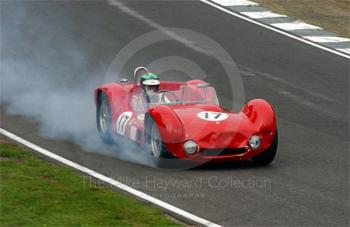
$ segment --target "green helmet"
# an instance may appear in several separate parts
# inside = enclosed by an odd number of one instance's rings
[[[159,78],[156,74],[152,73],[148,73],[150,72],[143,74],[140,80],[141,86],[142,87],[146,86],[147,85],[152,86],[161,84],[160,83]]]
[[[144,97],[147,101],[148,103],[150,102],[150,98],[152,97],[154,93],[158,91],[160,83],[158,76],[156,74],[147,72],[143,75],[140,80],[142,91],[142,93]]]

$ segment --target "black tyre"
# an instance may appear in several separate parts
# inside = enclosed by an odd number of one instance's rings
[[[154,162],[157,167],[162,168],[168,168],[169,166],[169,160],[174,158],[174,157],[167,149],[163,143],[160,136],[157,124],[151,119],[150,121],[152,121],[148,124],[147,137],[147,142],[148,140],[147,146],[152,156]]]
[[[105,93],[101,92],[98,97],[98,102],[97,106],[96,119],[98,131],[100,136],[104,142],[108,144],[112,144],[113,143],[112,130],[112,126],[111,111],[109,102],[108,98],[105,94]]]
[[[278,135],[277,130],[275,136],[275,137],[270,147],[264,151],[264,152],[256,156],[252,157],[253,160],[255,164],[263,166],[269,165],[273,160],[274,159],[277,152],[278,144]]]

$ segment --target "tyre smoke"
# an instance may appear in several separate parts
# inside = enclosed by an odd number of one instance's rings
[[[139,149],[129,144],[120,143],[118,147],[104,145],[99,136],[96,128],[95,109],[93,90],[103,83],[105,71],[108,63],[108,58],[100,58],[99,53],[94,52],[100,47],[98,45],[87,48],[85,42],[78,39],[79,34],[74,34],[75,26],[69,19],[61,18],[55,11],[60,11],[60,2],[53,3],[33,2],[14,2],[6,1],[1,3],[1,96],[0,103],[8,114],[21,115],[33,119],[39,123],[39,135],[45,138],[70,141],[79,145],[85,150],[102,153],[114,156],[130,161],[146,164],[150,163],[146,154],[140,154]],[[49,21],[33,14],[51,10]],[[133,155],[129,154],[134,152],[130,149],[137,149],[137,153]]]

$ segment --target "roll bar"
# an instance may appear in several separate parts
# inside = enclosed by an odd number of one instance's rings
[[[134,71],[133,78],[133,82],[136,86],[137,82],[137,78],[138,80],[137,76],[137,72],[141,70],[145,71],[145,73],[148,73],[149,72],[147,68],[143,66],[139,66],[141,67],[137,67]]]

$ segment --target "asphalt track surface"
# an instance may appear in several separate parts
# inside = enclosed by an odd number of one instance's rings
[[[280,138],[278,154],[271,166],[257,167],[248,162],[206,166],[184,171],[163,170],[131,163],[97,153],[89,152],[68,141],[52,140],[39,136],[39,124],[30,118],[6,114],[6,105],[1,105],[1,127],[77,163],[127,184],[185,210],[224,226],[348,226],[349,201],[349,60],[343,58],[233,17],[207,5],[196,1],[123,1],[126,6],[160,25],[188,29],[204,34],[217,42],[229,52],[241,70],[247,100],[257,97],[266,98],[276,109]],[[12,57],[20,64],[39,64],[35,58],[25,57],[30,53],[50,60],[52,51],[56,51],[59,56],[65,47],[79,46],[90,63],[84,68],[76,68],[63,57],[36,70],[62,70],[62,77],[72,77],[71,83],[80,83],[86,75],[77,73],[73,75],[66,72],[95,70],[103,72],[117,52],[131,40],[154,29],[146,23],[112,6],[105,1],[74,2],[66,1],[1,1],[1,22],[23,33],[14,33],[2,30],[2,39],[10,34],[15,41],[12,45],[2,46],[5,50],[14,50]],[[210,75],[207,79],[217,87],[223,99],[229,99],[231,91],[226,89],[222,70],[214,58],[195,51],[176,41],[162,42],[161,48],[148,47],[135,57],[126,68],[126,73],[139,64],[145,64],[161,56],[174,55],[186,57],[200,65]],[[164,182],[180,182],[193,183],[188,187],[180,184],[164,189]],[[16,18],[15,10],[24,10],[23,18]],[[242,184],[228,184],[231,178]],[[42,37],[51,42],[41,42]],[[61,86],[73,86],[70,84],[61,84]]]

